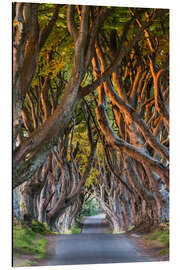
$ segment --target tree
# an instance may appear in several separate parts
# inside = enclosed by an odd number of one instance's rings
[[[61,100],[53,114],[47,118],[43,125],[35,130],[31,134],[22,144],[15,148],[13,158],[13,166],[14,170],[13,173],[15,186],[22,183],[34,174],[34,173],[42,164],[49,153],[52,146],[57,143],[59,133],[63,134],[64,129],[70,121],[73,111],[78,100],[78,93],[80,85],[88,68],[91,57],[94,41],[99,25],[100,16],[104,11],[103,7],[99,9],[92,29],[88,23],[90,14],[90,8],[86,6],[83,6],[81,12],[81,17],[79,29],[77,29],[74,20],[74,11],[75,7],[71,6],[67,6],[67,23],[68,29],[74,41],[74,57],[72,71],[69,81],[65,87],[64,94]],[[18,104],[17,99],[14,98],[15,108]],[[17,132],[14,131],[15,141],[17,137]],[[36,18],[36,28],[37,24],[37,15]],[[14,110],[14,115],[16,115],[16,111]],[[19,113],[21,117],[21,109]],[[46,144],[46,148],[42,146]],[[15,93],[15,86],[13,90]],[[21,104],[20,109],[23,108]],[[14,61],[15,64],[18,60]]]
[[[67,230],[82,207],[82,200],[85,190],[95,194],[108,216],[115,231],[127,226],[131,223],[138,224],[142,222],[158,223],[168,217],[163,214],[165,210],[164,189],[168,194],[169,186],[169,116],[168,107],[169,97],[168,50],[168,10],[154,9],[142,9],[105,7],[14,3],[13,66],[13,187],[21,187],[21,197],[27,211],[42,222],[47,220],[51,228],[56,227],[58,223],[63,224],[63,230]],[[86,133],[88,129],[88,139],[81,139]],[[96,153],[97,144],[100,151]],[[87,147],[87,141],[91,147]]]

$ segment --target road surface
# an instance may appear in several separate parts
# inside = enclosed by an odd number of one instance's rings
[[[39,265],[66,265],[89,264],[119,263],[134,262],[148,262],[156,260],[142,253],[131,239],[129,239],[127,235],[123,234],[108,234],[108,225],[104,222],[104,218],[103,213],[99,215],[85,218],[84,223],[82,234],[66,235],[60,235],[55,237],[51,246],[51,250],[50,255]]]

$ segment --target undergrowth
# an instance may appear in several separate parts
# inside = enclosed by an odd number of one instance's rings
[[[71,230],[71,234],[81,234],[82,232],[82,225],[81,220],[82,222],[82,216],[79,218],[77,218],[75,223],[72,227]]]
[[[24,224],[16,220],[13,220],[13,252],[15,257],[18,257],[19,254],[26,254],[33,255],[34,260],[35,259],[40,259],[44,258],[46,250],[47,240],[45,237],[46,234],[52,234],[52,232],[48,229],[46,224],[45,223],[41,223],[37,221],[33,220],[31,228]]]
[[[33,220],[32,223],[32,231],[42,234],[50,234],[53,232],[49,230],[46,223],[41,223],[37,221]]]
[[[17,227],[13,228],[13,249],[22,253],[28,254],[32,254],[36,255],[35,258],[43,258],[45,255],[45,250],[47,242],[47,239],[42,235],[36,232],[35,232],[30,228],[26,226],[22,226],[24,227]]]
[[[77,224],[75,224],[72,228],[71,230],[72,234],[81,234],[82,230],[82,228]]]
[[[162,247],[161,252],[160,250],[159,255],[163,256],[169,253],[169,223],[163,223],[151,233],[143,237],[148,241],[149,245],[150,243],[155,241],[157,243],[161,243]]]

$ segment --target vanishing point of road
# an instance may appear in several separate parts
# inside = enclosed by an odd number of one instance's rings
[[[105,220],[105,214],[100,214],[98,215],[84,218],[84,224],[82,234],[64,235],[56,235],[51,246],[51,252],[46,258],[40,265],[67,265],[90,264],[98,264],[115,263],[138,262],[150,262],[155,261],[155,259],[146,254],[143,254],[132,240],[125,234],[108,234],[108,226]]]

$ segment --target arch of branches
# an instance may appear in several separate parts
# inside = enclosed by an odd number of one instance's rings
[[[47,4],[15,3],[13,7],[13,182],[14,194],[18,194],[19,210],[14,212],[20,219],[26,214],[41,222],[46,222],[51,229],[68,230],[80,214],[85,202],[92,193],[96,198],[115,232],[125,229],[130,225],[138,225],[142,223],[155,224],[168,220],[169,168],[169,66],[168,62],[169,50],[169,11],[165,9],[153,9],[110,7],[58,5]]]

